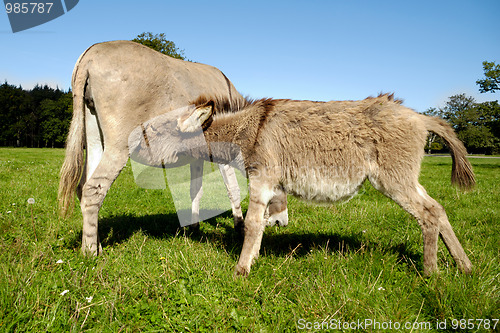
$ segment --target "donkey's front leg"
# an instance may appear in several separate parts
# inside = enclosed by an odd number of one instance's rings
[[[231,204],[233,215],[234,222],[234,226],[235,230],[243,229],[243,217],[241,205],[240,191],[234,168],[228,165],[218,165],[225,184]]]
[[[249,205],[244,224],[244,241],[242,250],[239,261],[235,269],[235,275],[241,275],[245,276],[249,274],[251,265],[258,256],[265,227],[264,212],[270,200],[275,194],[266,186],[256,186],[252,184],[252,180],[250,180],[250,192]]]
[[[199,210],[201,198],[203,194],[202,182],[203,172],[203,160],[196,160],[191,163],[190,166],[191,179],[190,188],[190,193],[192,204],[191,227],[195,229],[199,228],[199,220],[200,222],[199,214]]]

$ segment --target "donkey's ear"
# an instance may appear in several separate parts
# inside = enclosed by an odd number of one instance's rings
[[[192,111],[185,114],[178,119],[178,129],[183,132],[194,132],[201,131],[204,123],[209,120],[213,113],[214,105],[214,101],[210,101],[206,103],[195,108]]]

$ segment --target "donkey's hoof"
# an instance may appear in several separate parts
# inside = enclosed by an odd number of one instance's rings
[[[97,256],[103,252],[101,245],[94,244],[90,245],[82,244],[82,254],[85,256],[89,257],[93,256]]]
[[[234,222],[234,226],[235,230],[241,228],[244,224],[244,220],[243,216],[234,216],[233,218]]]
[[[472,272],[472,264],[470,261],[470,260],[462,261],[457,261],[457,264],[460,271],[465,274],[471,274]]]
[[[189,231],[194,232],[196,232],[200,230],[200,223],[198,222],[194,223],[193,223],[188,226]]]
[[[439,271],[437,265],[435,266],[426,267],[424,264],[424,271],[423,273],[424,277],[429,277],[433,275],[438,275],[439,273]]]
[[[234,277],[246,277],[249,275],[250,269],[245,267],[238,264],[235,268],[234,275]]]
[[[235,223],[234,228],[235,231],[238,237],[244,238],[245,232],[244,227],[244,223],[243,218],[239,223]]]

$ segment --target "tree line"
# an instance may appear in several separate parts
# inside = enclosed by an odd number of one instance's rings
[[[5,83],[0,86],[0,146],[35,147],[64,147],[65,142],[72,116],[72,92],[38,85],[28,90]],[[471,97],[464,94],[450,96],[444,107],[438,108],[430,108],[423,113],[440,117],[448,121],[455,130],[458,136],[464,143],[469,153],[500,154],[500,104],[496,101],[478,103]],[[153,34],[148,32],[139,35],[132,40],[178,59],[185,59],[183,51],[178,49],[173,42],[167,40],[164,34]],[[477,81],[480,93],[495,92],[500,89],[500,65],[486,61],[483,62],[484,78]],[[428,152],[439,152],[445,149],[439,138],[431,134],[426,148]]]
[[[63,91],[58,88],[54,89],[46,85],[42,86],[36,85],[33,89],[25,90],[21,86],[17,87],[6,82],[0,85],[0,146],[31,147],[64,147],[65,141],[72,115],[72,95],[71,91]]]

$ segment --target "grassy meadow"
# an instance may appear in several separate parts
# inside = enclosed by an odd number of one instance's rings
[[[289,197],[289,226],[284,228],[272,227],[266,229],[260,255],[248,278],[233,278],[233,270],[241,250],[241,241],[233,230],[230,211],[204,222],[198,232],[180,229],[169,190],[142,189],[135,184],[130,162],[111,188],[101,210],[99,229],[105,254],[97,258],[87,258],[80,255],[82,219],[78,204],[69,218],[61,219],[57,212],[58,172],[63,160],[64,149],[19,149],[1,148],[0,154],[0,331],[11,332],[225,332],[229,331],[272,332],[317,331],[335,328],[390,331],[399,325],[399,331],[427,332],[456,331],[500,331],[500,229],[500,158],[471,158],[478,182],[477,190],[469,193],[460,192],[450,185],[451,157],[425,157],[420,179],[429,194],[444,206],[453,227],[474,266],[472,275],[460,274],[441,240],[439,245],[438,264],[441,273],[427,278],[422,277],[422,236],[416,221],[394,203],[379,193],[367,182],[357,196],[347,203],[321,206],[308,204]],[[210,196],[209,190],[205,189],[205,198]],[[30,197],[36,202],[27,204]]]

